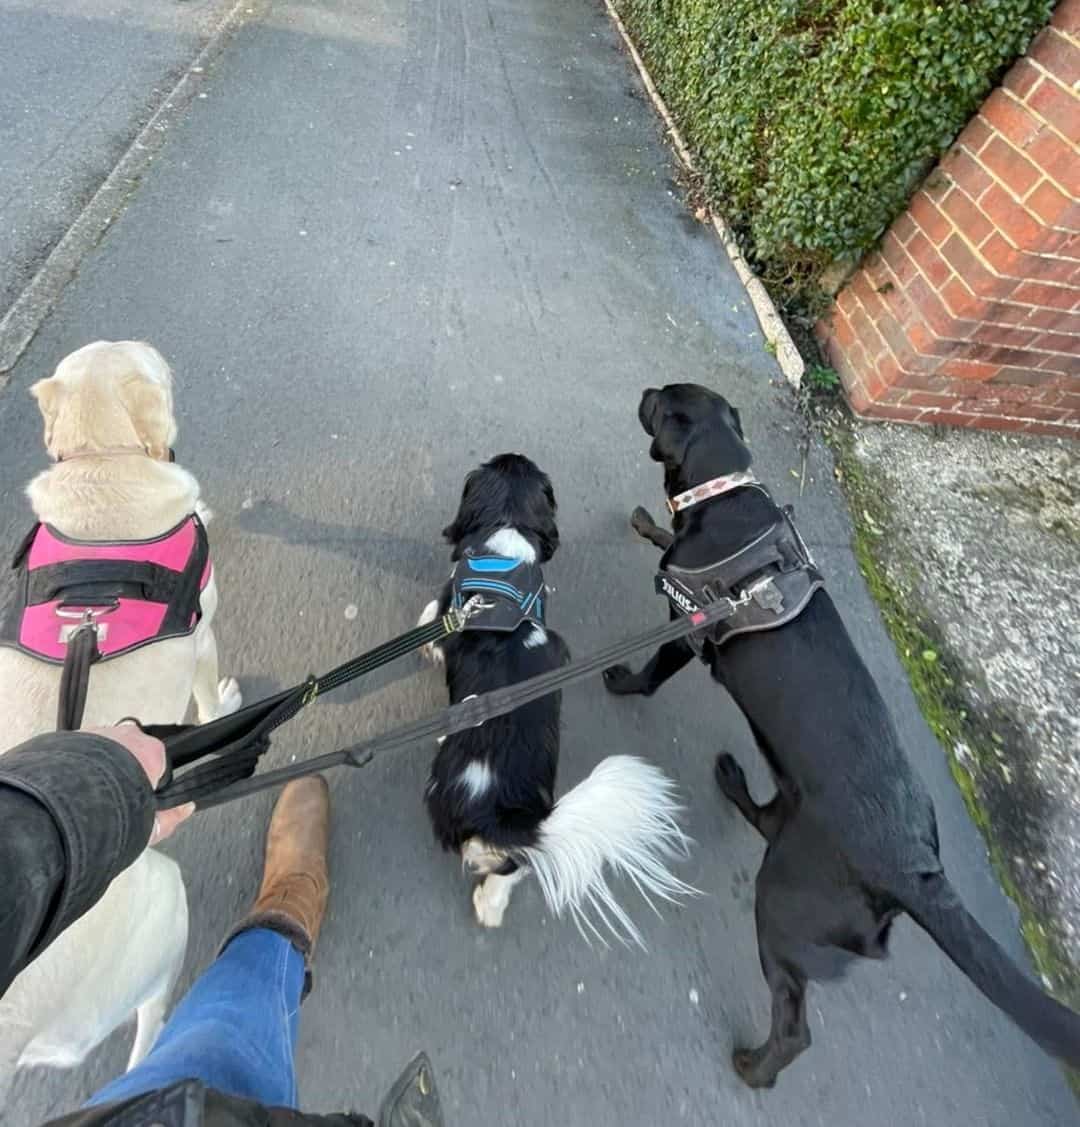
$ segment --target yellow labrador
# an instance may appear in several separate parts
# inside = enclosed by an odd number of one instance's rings
[[[195,477],[169,460],[176,432],[170,369],[161,355],[147,343],[125,341],[90,343],[62,360],[54,375],[31,387],[44,420],[45,445],[55,464],[32,480],[26,492],[37,520],[59,541],[113,543],[159,539],[197,512],[203,522],[209,519]],[[137,1014],[137,1030],[129,1068],[145,1055],[156,1037],[187,946],[187,905],[183,882],[175,862],[149,849],[109,887],[102,901],[64,934],[14,982],[0,1003],[0,1103],[18,1065],[74,1066],[118,1026]],[[193,697],[200,723],[237,710],[242,701],[235,679],[219,679],[217,650],[211,623],[219,601],[212,568],[207,568],[199,600],[200,616],[191,633],[160,638],[92,665],[82,727],[106,726],[132,715],[147,723],[181,723]],[[0,753],[55,726],[61,669],[10,646],[0,646],[0,694],[6,715]]]

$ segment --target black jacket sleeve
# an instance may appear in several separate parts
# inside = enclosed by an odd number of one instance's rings
[[[206,1087],[195,1078],[179,1081],[165,1088],[119,1101],[84,1109],[48,1122],[47,1127],[375,1127],[371,1120],[360,1114],[316,1115],[279,1107],[269,1107]],[[422,1127],[430,1123],[434,1127],[441,1124],[440,1120],[407,1120]],[[389,1124],[406,1123],[405,1119],[388,1119]]]
[[[136,859],[150,840],[155,810],[152,788],[141,766],[124,747],[105,737],[81,732],[64,732],[37,737],[0,756],[0,996],[23,967],[43,951],[56,936],[93,906],[113,879]]]

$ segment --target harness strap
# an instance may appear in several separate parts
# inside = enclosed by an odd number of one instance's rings
[[[191,771],[171,786],[158,790],[158,808],[168,808],[193,800],[201,811],[337,766],[364,767],[379,753],[397,750],[422,741],[467,730],[584,679],[638,651],[678,639],[709,626],[734,612],[729,603],[719,603],[605,648],[591,656],[509,686],[478,695],[445,708],[437,714],[345,748],[224,786],[206,775],[207,786],[184,786],[195,773]]]
[[[58,707],[56,727],[58,731],[75,731],[81,726],[85,708],[90,668],[100,657],[97,642],[97,627],[92,622],[81,625],[68,636],[58,696]]]
[[[209,541],[204,524],[197,514],[193,514],[195,533],[195,543],[188,562],[177,580],[160,628],[160,633],[182,633],[192,629],[192,617],[201,618],[201,606],[200,599],[202,579],[209,561]]]
[[[17,547],[14,554],[10,565],[12,570],[17,570],[21,568],[33,544],[40,526],[40,522],[35,522],[32,526],[29,531]]]
[[[117,560],[86,560],[55,563],[36,568],[28,574],[27,590],[28,605],[47,603],[59,598],[72,605],[83,605],[84,600],[94,601],[100,599],[111,601],[120,594],[156,603],[170,603],[175,600],[182,577],[180,573],[154,563]]]

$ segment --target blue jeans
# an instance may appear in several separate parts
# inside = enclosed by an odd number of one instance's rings
[[[181,1079],[196,1078],[221,1091],[271,1106],[298,1107],[293,1055],[298,1033],[299,1009],[305,977],[304,957],[280,934],[262,927],[239,934],[193,985],[162,1030],[152,1049],[140,1064],[96,1093],[85,1106],[92,1106],[156,1090]]]

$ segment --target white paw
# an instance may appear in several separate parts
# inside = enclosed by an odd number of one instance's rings
[[[422,658],[433,665],[440,666],[444,664],[445,658],[441,647],[436,643],[432,642],[422,646],[420,651]]]
[[[462,847],[460,853],[464,866],[475,875],[486,875],[500,867],[506,858],[505,853],[487,846],[480,838],[474,837],[467,840]]]
[[[229,715],[239,710],[243,702],[241,690],[235,678],[230,677],[219,680],[218,688],[219,705],[217,712],[217,717]]]
[[[473,893],[473,901],[476,917],[479,924],[485,927],[492,928],[501,927],[507,904],[503,901],[493,900],[485,894],[486,883],[481,883],[476,886]]]

